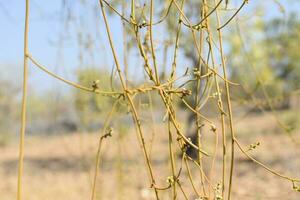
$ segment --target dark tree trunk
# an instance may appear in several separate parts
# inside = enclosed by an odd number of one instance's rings
[[[188,131],[188,136],[194,144],[198,145],[198,132],[199,130],[201,134],[201,128],[199,127],[197,127],[197,114],[193,112],[190,112],[187,123],[190,128]],[[201,80],[200,79],[201,83],[199,88],[197,88],[196,84],[193,84],[192,88],[192,94],[193,94],[191,98],[192,98],[191,105],[194,107],[192,108],[196,108],[197,103],[196,100],[197,89],[199,90],[198,93],[198,95],[202,93],[200,92],[203,91],[203,85],[205,84],[205,80]],[[199,60],[197,54],[196,56],[194,52],[188,52],[187,51],[186,56],[191,59],[195,68],[198,66],[199,66]],[[187,150],[187,154],[194,159],[196,159],[197,161],[198,156],[198,152],[195,148],[191,147],[188,147]],[[202,66],[201,68],[200,73],[201,76],[205,74],[206,73]],[[200,118],[200,124],[202,120]]]

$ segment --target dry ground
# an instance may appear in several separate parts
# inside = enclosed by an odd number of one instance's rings
[[[81,200],[90,198],[91,188],[98,133],[81,134],[77,133],[68,135],[60,135],[49,137],[28,136],[26,140],[24,178],[24,200]],[[140,148],[136,141],[136,136],[134,132],[125,134],[120,138],[116,130],[111,138],[105,139],[102,151],[101,169],[97,185],[97,199],[109,200],[114,199],[152,199],[149,187],[149,182]],[[242,144],[246,146],[257,141],[261,141],[261,146],[252,154],[257,158],[278,171],[288,175],[300,177],[300,148],[293,144],[290,140],[278,127],[271,115],[252,115],[241,121],[237,122],[236,126],[237,134]],[[233,194],[234,200],[255,200],[266,199],[295,200],[300,199],[300,193],[293,191],[291,183],[276,177],[270,174],[247,159],[237,150],[237,157],[234,178],[234,189]],[[16,193],[18,146],[17,141],[0,148],[0,200],[6,200],[15,199]],[[170,167],[168,159],[168,143],[165,127],[161,126],[156,127],[156,133],[151,155],[155,173],[159,185],[166,185],[166,180],[170,173]],[[188,175],[183,170],[182,180],[184,189],[190,194],[189,199],[195,199],[188,181],[184,178]],[[215,169],[220,171],[221,156],[218,156]],[[198,171],[192,167],[192,171],[195,179],[199,180]],[[300,131],[295,131],[293,136],[299,141]],[[147,139],[151,138],[151,126],[144,126],[149,131]],[[160,194],[162,199],[169,199],[169,193]],[[219,180],[220,174],[215,172],[215,181]],[[208,143],[207,148],[210,148]]]

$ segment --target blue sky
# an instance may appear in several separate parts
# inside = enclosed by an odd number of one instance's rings
[[[71,25],[61,24],[61,18],[66,16],[61,15],[61,0],[43,1],[31,0],[30,16],[29,48],[32,55],[51,70],[67,78],[74,79],[75,69],[82,67],[78,58],[79,50],[76,35],[79,29],[81,29],[91,34],[94,41],[93,54],[85,53],[83,54],[84,65],[96,65],[100,67],[109,66],[113,65],[111,54],[109,50],[102,20],[99,9],[95,17],[96,12],[88,5],[85,9],[77,4],[81,1],[74,1],[72,9],[75,11],[74,16],[84,22]],[[0,25],[1,29],[0,34],[0,68],[2,76],[12,76],[19,80],[22,72],[23,51],[24,17],[25,0],[9,0],[11,1],[0,0]],[[54,80],[31,65],[30,70],[30,83],[36,87],[43,88],[48,86],[54,84]],[[250,0],[248,5],[243,12],[247,13],[252,12],[258,4],[265,4],[272,5],[267,10],[265,18],[269,18],[280,14],[277,4],[272,0],[261,1],[257,0]],[[118,50],[122,49],[121,28],[120,19],[111,16],[109,19],[112,25],[112,33]],[[295,3],[291,0],[285,0],[280,3],[288,10],[296,9]],[[58,45],[59,38],[63,42],[59,50]],[[237,5],[242,1],[232,1],[233,5]],[[69,32],[64,31],[66,26],[69,26]],[[120,59],[122,56],[122,51],[118,51]],[[156,37],[160,37],[162,33],[156,33]]]
[[[71,25],[68,32],[64,31],[66,24],[61,23],[61,0],[48,1],[48,3],[42,3],[37,0],[31,0],[30,13],[29,48],[30,52],[39,62],[44,64],[48,68],[67,78],[74,79],[75,69],[81,67],[78,59],[79,49],[75,38],[76,34],[71,33],[76,32],[76,28],[79,27],[85,31],[95,32],[96,23],[103,27],[101,17],[96,18],[93,23],[87,24],[89,20],[85,19],[83,27],[82,24],[77,25]],[[10,1],[1,1],[0,6],[0,24],[1,28],[0,37],[0,70],[10,76],[21,77],[23,58],[24,14],[25,1],[15,0]],[[108,65],[111,59],[110,52],[103,49],[103,44],[95,42],[94,51],[97,51],[97,56],[95,53],[93,64],[88,55],[84,55],[84,63],[99,65]],[[53,83],[53,79],[49,77],[31,65],[30,70],[30,84],[39,87],[43,87]],[[110,18],[115,25],[112,28],[117,44],[121,44],[120,38],[116,37],[115,33],[120,33],[121,27],[116,18]],[[99,41],[107,42],[105,36],[98,32],[93,35]],[[75,12],[86,17],[91,18],[91,12],[86,16],[86,12],[82,11],[76,12],[78,8],[74,5]],[[57,47],[60,39],[62,48]]]

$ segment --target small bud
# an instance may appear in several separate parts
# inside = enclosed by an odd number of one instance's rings
[[[103,136],[101,136],[101,140],[102,139],[109,137],[112,137],[112,134],[113,130],[111,126]]]
[[[215,125],[213,124],[211,124],[211,130],[214,132],[216,132],[217,129]]]
[[[191,90],[190,90],[183,88],[182,91],[182,97],[188,96],[192,94]]]
[[[293,182],[293,190],[298,191],[296,192],[300,192],[300,187],[296,186],[295,182]]]
[[[92,84],[93,91],[97,91],[95,90],[99,89],[99,85],[100,81],[98,80],[94,80]]]
[[[166,182],[172,185],[174,184],[174,180],[173,176],[168,176]]]
[[[259,142],[255,142],[257,143],[250,144],[248,151],[250,151],[255,149],[259,146],[260,146],[261,143]]]

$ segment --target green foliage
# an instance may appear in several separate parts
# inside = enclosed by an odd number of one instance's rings
[[[298,113],[293,111],[288,111],[290,112],[283,113],[283,115],[281,117],[285,125],[286,125],[290,132],[292,132],[298,129],[299,127],[300,118]]]
[[[114,102],[109,97],[105,97],[92,93],[87,93],[82,91],[76,90],[74,95],[75,101],[75,108],[77,112],[81,122],[83,123],[83,127],[87,128],[87,126],[101,121],[99,118],[103,112],[109,110]],[[93,84],[97,84],[98,89],[108,91],[114,88],[119,88],[111,84],[111,77],[108,72],[104,71],[94,68],[87,68],[83,69],[77,71],[77,75],[78,83],[86,86],[93,87]]]
[[[15,128],[16,127],[15,122],[18,118],[16,117],[19,117],[19,113],[17,109],[15,109],[18,104],[17,103],[17,98],[15,94],[17,93],[17,89],[13,83],[8,80],[5,80],[0,77],[0,130],[0,146],[3,146],[8,144],[14,131],[16,131]]]
[[[8,145],[11,140],[11,134],[6,132],[1,131],[0,136],[0,147],[2,147]]]
[[[291,14],[287,21],[280,19],[276,19],[270,22],[266,28],[266,34],[267,38],[265,43],[269,50],[268,53],[269,62],[272,68],[276,72],[276,76],[284,81],[285,86],[285,90],[291,91],[300,87],[300,59],[299,55],[300,37],[300,24],[299,20],[295,14]]]
[[[228,37],[230,42],[229,60],[231,68],[231,75],[233,80],[242,84],[247,91],[246,93],[252,93],[258,98],[265,98],[261,89],[262,84],[264,85],[270,97],[276,97],[286,95],[300,86],[299,82],[300,80],[300,59],[298,53],[298,49],[300,45],[300,23],[294,15],[291,15],[285,24],[285,19],[277,19],[269,21],[264,21],[260,18],[254,19],[252,24],[244,24],[240,23],[236,27],[236,34],[231,33]],[[237,93],[241,97],[248,97],[240,93]],[[247,26],[247,31],[240,31],[246,29]]]

